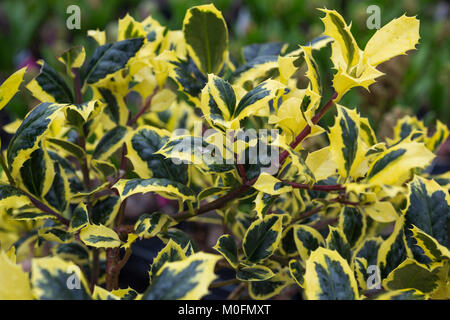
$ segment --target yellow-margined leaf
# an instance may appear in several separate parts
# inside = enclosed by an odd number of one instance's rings
[[[401,289],[403,290],[388,291],[390,292],[383,293],[379,295],[374,299],[376,300],[425,300],[427,299],[427,295],[426,295],[420,291],[415,289]]]
[[[415,176],[413,180],[408,185],[407,203],[406,207],[403,211],[405,219],[405,233],[408,246],[412,251],[414,258],[420,262],[425,263],[430,263],[429,258],[425,257],[419,248],[415,246],[410,229],[413,225],[427,234],[432,236],[441,246],[450,247],[449,231],[450,215],[450,196],[447,189],[443,188],[439,184],[432,180],[428,180],[419,176]]]
[[[144,178],[166,178],[183,183],[187,183],[188,179],[188,174],[187,165],[183,163],[176,163],[170,159],[165,159],[164,154],[161,149],[168,142],[170,135],[169,131],[151,126],[143,125],[131,132],[126,140],[127,150],[127,157],[132,162],[134,170],[139,177]]]
[[[344,178],[352,177],[356,178],[362,175],[360,167],[364,161],[367,147],[361,139],[359,131],[360,117],[356,110],[351,110],[337,104],[337,115],[334,126],[330,128],[329,138],[330,142],[330,149],[333,155],[333,159],[337,164],[339,174]]]
[[[93,38],[100,46],[105,44],[106,42],[106,35],[105,31],[101,31],[97,29],[95,30],[88,30],[87,35]]]
[[[183,32],[189,54],[192,58],[199,69],[204,73],[218,73],[226,60],[228,43],[228,32],[226,23],[220,11],[219,12],[213,4],[191,7],[185,15],[183,23]]]
[[[409,176],[410,170],[414,168],[422,168],[429,164],[434,157],[434,155],[424,146],[426,145],[416,142],[410,142],[404,141],[386,150],[378,155],[371,164],[366,177],[369,183],[378,185],[381,184],[395,185],[403,183]]]
[[[343,232],[347,240],[351,247],[355,247],[365,238],[366,234],[367,225],[366,216],[360,212],[359,208],[355,207],[345,206],[341,211],[339,215],[339,219],[338,223],[339,227]]]
[[[84,62],[86,57],[86,53],[84,47],[82,46],[75,46],[75,47],[68,49],[57,59],[61,62],[66,66],[66,74],[74,76],[72,70],[73,68],[80,69]]]
[[[88,212],[86,205],[84,203],[80,203],[74,210],[72,214],[72,217],[70,223],[70,231],[73,232],[77,231],[84,227],[89,223],[89,219]]]
[[[358,289],[356,280],[352,271],[346,260],[339,255],[336,251],[323,248],[319,248],[311,253],[310,257],[306,262],[306,269],[304,277],[304,289],[305,295],[308,300],[355,300],[359,299]]]
[[[3,82],[0,87],[0,111],[8,103],[17,92],[21,83],[22,83],[24,75],[26,71],[27,67],[23,67],[14,73]]]
[[[136,234],[140,237],[146,238],[150,238],[155,236],[164,228],[168,228],[174,221],[169,215],[159,212],[155,212],[151,214],[145,214],[141,215],[135,225],[135,230]]]
[[[9,208],[17,208],[31,203],[29,199],[23,192],[16,188],[12,186],[4,184],[0,184],[0,212]]]
[[[162,195],[167,198],[172,199],[179,199],[185,201],[195,201],[195,196],[192,190],[186,186],[178,182],[162,178],[152,178],[150,179],[128,179],[130,180],[123,179],[119,180],[114,186],[119,192],[120,196],[122,200],[134,194],[140,193],[155,192]]]
[[[438,276],[434,273],[425,265],[421,264],[414,260],[408,258],[389,274],[387,278],[383,280],[383,287],[392,290],[409,289],[411,288],[416,289],[424,293],[429,293],[435,290],[438,285]]]
[[[249,282],[249,294],[252,299],[259,300],[264,300],[269,299],[274,296],[278,294],[285,288],[289,285],[293,283],[293,281],[289,276],[285,270],[281,270],[274,276],[267,280],[261,281],[255,281]]]
[[[243,242],[243,250],[246,257],[249,262],[254,263],[260,262],[266,259],[272,255],[278,247],[281,239],[282,231],[282,217],[278,215],[272,214],[264,217],[264,220],[257,220],[251,224],[246,233]]]
[[[273,195],[277,195],[288,192],[292,191],[294,189],[289,184],[285,183],[273,176],[267,173],[263,172],[259,176],[253,187],[259,191],[262,192]]]
[[[399,216],[399,215],[393,206],[391,202],[385,201],[376,201],[375,203],[362,207],[361,210],[371,218],[376,221],[383,223],[394,222]]]
[[[27,84],[26,88],[32,93],[35,98],[42,102],[63,103],[73,103],[74,100],[72,92],[67,84],[63,78],[49,65],[42,60],[39,60],[38,63],[41,67],[39,75]]]
[[[436,152],[439,148],[446,140],[449,136],[449,130],[446,125],[441,122],[441,121],[437,120],[436,125],[436,130],[434,134],[430,137],[426,137],[426,144],[427,148],[433,152]]]
[[[51,124],[56,118],[60,111],[64,109],[66,105],[50,103],[41,103],[30,112],[28,114],[25,118],[15,134],[12,138],[8,147],[7,158],[9,167],[14,178],[17,177],[20,169],[25,161],[30,157],[31,153],[39,147],[39,143],[48,132]]]
[[[297,250],[303,262],[307,261],[311,253],[324,244],[325,242],[322,236],[318,231],[311,227],[306,225],[295,225],[293,230],[294,234],[294,239]]]
[[[333,49],[332,60],[336,69],[337,67],[345,68],[347,72],[358,63],[360,59],[361,52],[353,36],[350,31],[350,25],[347,25],[342,16],[334,10],[318,9],[326,14],[325,18],[321,18],[325,28],[323,34],[329,36],[335,40],[332,44],[332,46],[339,46],[339,51]]]
[[[93,153],[93,158],[99,160],[106,160],[123,145],[127,138],[127,135],[129,131],[128,127],[121,126],[117,126],[111,130],[106,133],[100,140],[97,144]]]
[[[393,270],[401,263],[407,258],[407,254],[405,241],[404,226],[404,217],[400,217],[395,223],[394,229],[392,233],[381,245],[379,249],[378,254],[377,264],[380,269],[381,275],[381,279],[383,279]]]
[[[275,275],[271,269],[265,266],[261,265],[254,265],[248,266],[244,265],[240,265],[237,269],[236,273],[236,277],[238,280],[250,282],[257,281],[264,281],[269,279],[275,276]]]
[[[344,233],[342,229],[337,228],[330,225],[329,228],[329,232],[327,237],[325,241],[326,247],[331,250],[334,250],[338,252],[340,256],[347,260],[349,264],[351,261],[351,248]]]
[[[208,293],[208,288],[210,284],[216,277],[214,273],[214,268],[216,263],[222,256],[200,252],[193,254],[184,260],[166,263],[157,273],[151,285],[144,293],[142,299],[147,300],[189,300],[200,299]]]
[[[293,259],[289,262],[289,268],[290,274],[291,276],[300,287],[303,288],[304,282],[304,274],[305,270],[304,266],[297,260]]]
[[[435,262],[436,261],[440,261],[444,259],[450,259],[450,250],[444,246],[439,243],[436,239],[432,237],[413,225],[411,229],[412,233],[412,236],[416,241],[415,245],[421,248],[425,256],[431,261]]]
[[[134,38],[145,37],[146,33],[142,24],[134,20],[134,18],[132,17],[127,13],[123,18],[119,19],[118,24],[118,35],[117,40],[119,41],[127,39]]]
[[[221,254],[233,268],[237,268],[239,263],[238,252],[236,244],[232,236],[227,234],[226,235],[222,235],[217,241],[216,245],[213,248]]]
[[[149,270],[150,283],[155,279],[158,272],[166,263],[180,261],[186,259],[186,255],[184,251],[179,244],[174,241],[171,238],[166,245],[158,254],[154,259],[152,263],[150,271]]]

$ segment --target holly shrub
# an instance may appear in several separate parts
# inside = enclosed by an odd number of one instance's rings
[[[87,33],[99,43],[90,58],[83,47],[73,47],[58,58],[62,72],[40,60],[40,73],[25,86],[40,103],[23,118],[2,128],[13,135],[1,158],[0,211],[0,297],[4,299],[200,299],[219,286],[235,286],[228,298],[268,299],[282,293],[286,299],[299,292],[304,299],[450,299],[450,258],[449,243],[450,219],[449,172],[434,177],[426,169],[449,134],[446,126],[438,121],[432,131],[415,117],[405,117],[396,124],[393,137],[379,142],[368,120],[353,109],[339,104],[339,99],[355,86],[367,88],[384,74],[377,69],[378,64],[414,49],[419,42],[419,19],[403,15],[377,30],[362,51],[351,33],[351,26],[334,10],[321,9],[324,34],[291,52],[278,42],[245,46],[239,60],[228,53],[228,29],[221,13],[211,4],[189,8],[184,18],[182,30],[168,30],[150,16],[140,22],[127,15],[119,21],[115,37],[95,29]],[[134,242],[156,237],[166,244],[152,262],[146,291],[118,287],[119,274],[132,254]],[[142,199],[133,195],[151,193],[178,203],[178,213],[158,211],[141,214],[134,225],[124,224],[128,203]],[[213,247],[203,253],[189,235],[180,229],[180,222],[222,224],[224,232]],[[336,71],[331,84],[321,80],[313,52],[330,45],[332,50],[331,61]],[[0,108],[4,107],[20,87],[26,68],[13,73],[0,87]],[[325,130],[318,121],[329,110],[336,112],[334,125]],[[216,281],[218,269],[230,268],[236,278]],[[298,88],[297,75],[302,72],[308,81],[305,88]],[[332,86],[335,93],[330,97],[322,97],[322,86]]]

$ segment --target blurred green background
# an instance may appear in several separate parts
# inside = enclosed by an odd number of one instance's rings
[[[83,0],[79,1],[69,0],[1,0],[0,5],[0,82],[21,66],[28,65],[37,71],[35,61],[42,58],[55,67],[60,67],[55,58],[73,45],[84,45],[89,53],[95,46],[94,41],[86,36],[87,30],[99,28],[113,33],[119,19],[128,12],[138,20],[150,14],[162,23],[172,29],[180,29],[186,10],[194,5],[214,2],[217,8],[221,10],[228,24],[230,35],[230,51],[238,56],[243,45],[273,41],[283,41],[289,43],[292,50],[299,44],[304,44],[322,32],[323,26],[319,18],[324,15],[315,9],[323,7],[338,10],[348,22],[352,21],[352,31],[361,49],[376,30],[367,29],[366,22],[369,15],[366,11],[369,5],[378,5],[381,10],[381,26],[405,13],[410,16],[417,15],[421,22],[420,30],[421,38],[418,50],[407,56],[401,56],[381,65],[381,70],[388,74],[373,86],[370,93],[362,89],[351,90],[340,103],[350,107],[357,106],[363,115],[369,117],[373,126],[377,128],[380,136],[389,135],[395,119],[406,113],[415,114],[429,124],[438,119],[448,124],[450,119],[449,97],[450,41],[449,5],[446,1],[408,0],[385,1],[365,0],[225,0],[211,1],[189,0]],[[0,123],[4,124],[18,117],[23,117],[33,100],[24,88],[22,94],[15,97],[7,108],[2,111]],[[316,53],[326,90],[325,98],[332,94],[330,86],[332,77],[329,47]],[[81,9],[81,30],[70,30],[66,27],[67,7],[76,3]],[[326,123],[333,116],[329,114]]]

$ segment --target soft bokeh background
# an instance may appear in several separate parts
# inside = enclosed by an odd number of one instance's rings
[[[390,136],[396,119],[406,114],[416,115],[432,127],[436,118],[448,125],[450,121],[449,95],[450,79],[450,36],[449,6],[446,1],[426,0],[307,0],[225,0],[211,1],[189,0],[57,0],[0,0],[0,83],[19,68],[28,65],[30,72],[26,76],[26,82],[38,72],[36,61],[42,58],[55,68],[63,67],[55,60],[63,51],[75,45],[84,45],[89,55],[95,47],[95,42],[86,36],[88,29],[106,29],[110,35],[114,35],[118,20],[128,12],[139,21],[149,14],[171,29],[180,29],[186,11],[190,6],[214,2],[227,21],[230,35],[230,52],[237,57],[243,45],[273,41],[285,41],[294,49],[322,33],[323,27],[320,19],[321,13],[315,9],[325,7],[338,10],[348,22],[352,21],[352,31],[361,49],[376,30],[367,29],[367,6],[376,4],[381,8],[381,26],[405,13],[409,16],[417,15],[421,22],[420,30],[421,40],[417,50],[409,55],[398,57],[380,66],[387,75],[371,87],[371,93],[359,88],[354,89],[344,97],[341,103],[349,107],[357,107],[361,113],[369,118],[379,137]],[[121,283],[128,284],[139,290],[146,281],[138,276],[147,274],[148,264],[162,245],[149,239],[133,247],[133,255],[121,278]],[[23,87],[20,94],[16,95],[6,108],[0,111],[0,127],[17,118],[23,118],[31,106],[37,103]],[[322,74],[326,98],[332,94],[330,86],[333,72],[330,59],[331,49],[327,47],[316,54]],[[221,231],[193,225],[189,231],[199,244],[210,245],[207,239],[215,239]],[[66,26],[67,7],[73,3],[81,7],[81,30],[68,30]],[[435,166],[448,167],[450,163],[450,146],[448,142],[440,150]],[[333,114],[328,114],[323,124],[331,123]],[[227,294],[219,290],[214,292],[220,296]],[[145,204],[147,209],[153,204]],[[5,133],[0,130],[2,137]]]

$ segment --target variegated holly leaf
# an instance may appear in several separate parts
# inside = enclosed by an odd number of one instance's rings
[[[168,142],[170,134],[168,131],[149,126],[140,126],[130,134],[130,138],[126,140],[127,146],[127,156],[133,164],[134,170],[141,178],[166,178],[183,183],[187,183],[188,179],[188,169],[186,164],[182,163],[176,163],[171,159],[164,159],[164,153],[160,151]]]
[[[96,146],[92,155],[94,159],[99,160],[106,160],[121,147],[125,141],[128,132],[128,128],[123,126],[117,126],[106,133],[99,141]]]
[[[66,105],[44,102],[35,107],[24,119],[9,143],[7,155],[8,164],[13,177],[17,177],[20,169],[25,161],[29,158],[32,152],[38,148],[39,143],[48,132],[51,124],[58,115],[58,112],[64,109]]]
[[[415,241],[410,230],[413,225],[432,237],[441,245],[449,249],[450,247],[449,231],[450,219],[450,198],[448,190],[440,186],[433,180],[427,180],[416,175],[413,180],[408,185],[407,205],[403,212],[405,217],[405,233],[409,249],[411,249],[415,259],[423,263],[429,263],[430,261],[423,253],[421,249],[414,245]]]
[[[306,269],[304,277],[304,291],[307,299],[312,300],[355,300],[359,299],[359,295],[357,283],[353,273],[346,260],[333,250],[322,248],[318,248],[316,251],[312,252],[310,257],[306,262]]]
[[[171,239],[170,239],[166,245],[158,254],[153,260],[149,273],[150,279],[150,283],[152,283],[159,271],[166,263],[180,261],[186,259],[186,256],[184,251],[180,245]]]
[[[183,23],[183,32],[189,54],[192,58],[197,66],[204,74],[213,73],[218,73],[222,67],[227,57],[228,49],[228,32],[226,23],[220,11],[217,10],[213,3],[206,5],[196,6],[189,9],[186,14]]]
[[[283,269],[273,276],[269,280],[259,281],[255,281],[249,282],[249,294],[252,299],[259,300],[264,300],[269,299],[281,293],[282,290],[288,286],[293,283],[291,279],[287,273]]]
[[[406,241],[405,242],[404,225],[405,221],[403,217],[400,217],[395,223],[394,229],[392,233],[381,245],[378,252],[377,265],[379,266],[381,274],[381,278],[383,279],[401,263],[407,258]]]
[[[82,242],[87,245],[98,248],[115,248],[120,246],[121,244],[119,237],[115,231],[103,225],[96,225],[90,224],[81,229],[79,236]]]
[[[134,194],[140,193],[155,192],[162,195],[167,198],[174,199],[179,199],[185,201],[195,201],[195,196],[191,189],[184,185],[178,182],[162,178],[152,178],[148,179],[132,179],[128,180],[124,179],[119,180],[113,187],[117,189],[122,200]]]
[[[23,67],[15,72],[10,76],[1,84],[0,89],[0,110],[4,108],[8,102],[12,99],[14,95],[18,92],[20,84],[22,83],[23,79],[25,73],[27,68]]]
[[[271,269],[265,266],[261,265],[253,265],[249,266],[243,265],[241,265],[237,268],[236,273],[236,277],[238,280],[250,282],[257,281],[264,281],[269,279],[275,276],[275,275]]]
[[[84,203],[80,203],[74,210],[72,214],[72,217],[70,223],[70,231],[73,232],[77,231],[83,228],[89,224],[89,217],[87,208],[85,204]]]
[[[305,270],[304,266],[297,260],[293,259],[289,262],[289,271],[291,276],[299,286],[303,288],[304,282],[304,276]]]
[[[383,287],[384,287],[390,290],[412,289],[416,289],[424,293],[430,293],[438,287],[438,276],[425,265],[419,263],[412,259],[407,259],[391,272],[387,278],[383,280]]]
[[[29,300],[33,299],[33,297],[28,274],[24,272],[20,264],[16,264],[16,257],[14,249],[5,253],[2,249],[0,252],[0,281],[2,285],[0,287],[0,299],[5,300]]]
[[[367,148],[360,135],[360,117],[356,110],[351,110],[337,104],[337,115],[334,126],[330,128],[329,138],[330,142],[330,149],[333,156],[333,160],[337,163],[338,169],[338,173],[344,178],[352,177],[356,178],[363,175],[367,169],[360,167],[364,165],[365,155]]]
[[[339,227],[343,232],[347,240],[351,247],[355,247],[365,238],[367,226],[366,216],[361,213],[357,207],[353,207],[345,206],[341,211],[339,217],[339,221],[338,223]]]
[[[146,238],[150,238],[156,236],[164,228],[168,228],[174,220],[168,215],[160,212],[155,212],[151,214],[145,214],[141,215],[135,225],[135,230],[136,234],[140,237]]]
[[[97,47],[92,55],[82,68],[81,75],[82,83],[86,82],[89,84],[94,84],[109,75],[125,67],[129,60],[131,58],[136,55],[137,51],[141,48],[144,42],[144,38],[134,38],[106,44]]]
[[[65,81],[51,66],[41,60],[37,62],[42,66],[39,75],[27,84],[26,88],[31,91],[31,92],[35,98],[42,102],[63,103],[73,103],[74,101],[73,95],[71,90]]]
[[[347,240],[345,233],[340,229],[329,225],[329,232],[325,242],[327,249],[334,250],[338,252],[340,256],[347,260],[349,264],[351,261],[351,247]]]
[[[238,252],[236,244],[232,236],[227,234],[226,235],[222,235],[217,241],[216,245],[212,248],[214,249],[220,253],[228,262],[232,267],[236,269],[237,268],[239,263]]]
[[[91,300],[87,282],[80,268],[72,262],[67,262],[58,257],[46,257],[44,258],[36,258],[32,260],[31,273],[31,282],[34,296],[41,300]]]
[[[322,235],[318,231],[311,227],[306,225],[294,225],[293,230],[293,235],[296,247],[299,254],[303,262],[307,261],[311,253],[317,249],[321,246],[323,246],[325,242]]]
[[[278,247],[281,239],[282,231],[282,217],[278,215],[272,214],[273,215],[268,215],[262,220],[257,220],[250,225],[244,237],[243,244],[243,250],[247,260],[252,263],[257,263],[266,259],[272,255]]]
[[[414,168],[422,168],[429,164],[434,157],[434,155],[426,148],[424,144],[416,142],[405,141],[389,148],[377,155],[369,167],[366,178],[369,183],[374,184],[398,185],[405,181],[409,176],[410,170]]]

